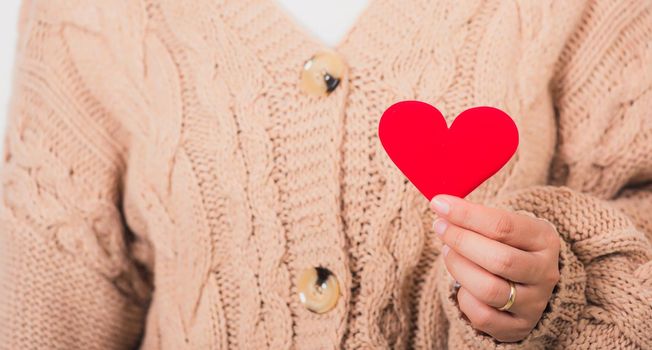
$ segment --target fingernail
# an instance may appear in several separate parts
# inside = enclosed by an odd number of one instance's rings
[[[433,224],[433,228],[435,232],[439,235],[442,235],[445,231],[448,225],[447,224],[445,220],[441,219],[437,219]]]
[[[434,197],[431,203],[434,210],[442,214],[448,214],[450,210],[450,204],[444,200],[438,197]]]
[[[446,255],[448,254],[450,250],[449,246],[445,245],[443,245],[442,248],[442,252],[444,256],[448,256]]]

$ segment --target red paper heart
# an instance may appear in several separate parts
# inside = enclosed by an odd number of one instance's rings
[[[460,197],[464,197],[503,167],[516,151],[518,144],[518,131],[514,122],[507,114],[498,109],[484,106],[472,108],[462,112],[448,129],[444,116],[434,107],[421,101],[403,101],[390,106],[382,115],[379,126],[379,137],[384,148],[391,159],[402,172],[420,191],[430,201],[436,194],[448,194]]]

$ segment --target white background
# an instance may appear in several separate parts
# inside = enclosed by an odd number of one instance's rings
[[[277,0],[278,3],[294,17],[295,21],[313,35],[329,46],[337,46],[355,22],[361,13],[367,6],[368,0],[340,0],[318,1],[294,0]]]
[[[13,64],[14,60],[15,42],[17,34],[17,19],[20,0],[0,0],[0,117],[0,132],[4,136],[7,114],[9,97],[10,97]]]

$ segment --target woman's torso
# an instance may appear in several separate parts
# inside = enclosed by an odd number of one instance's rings
[[[384,153],[377,137],[378,119],[386,107],[399,100],[418,99],[438,107],[450,124],[461,111],[480,104],[503,108],[518,124],[521,142],[516,155],[501,171],[467,197],[483,204],[508,191],[547,182],[556,136],[553,104],[549,86],[559,54],[579,15],[553,2],[372,0],[341,44],[333,50],[345,61],[348,72],[330,95],[316,98],[300,90],[299,79],[304,62],[325,47],[304,32],[271,0],[178,2],[160,0],[141,8],[134,6],[134,18],[144,18],[128,30],[139,32],[142,43],[118,35],[108,44],[123,47],[124,57],[105,57],[93,50],[78,52],[79,69],[112,76],[113,86],[95,85],[95,93],[109,101],[110,112],[120,117],[130,140],[124,187],[124,211],[128,226],[151,250],[144,261],[153,271],[154,290],[147,321],[143,348],[288,348],[327,348],[341,345],[398,348],[423,344],[445,335],[444,316],[436,304],[434,265],[439,249],[430,227],[433,218],[425,198],[410,184]],[[323,266],[336,276],[341,293],[335,308],[323,314],[310,313],[300,302],[296,283],[303,270]],[[124,69],[96,72],[103,62],[119,62]],[[80,34],[79,40],[94,41]]]

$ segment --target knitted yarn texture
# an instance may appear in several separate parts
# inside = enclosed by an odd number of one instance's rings
[[[303,63],[325,46],[300,29],[272,0],[169,0],[61,1],[25,0],[22,8],[14,84],[1,168],[0,242],[3,271],[0,302],[0,349],[359,349],[503,349],[652,349],[652,2],[637,0],[543,0],[539,1],[465,0],[373,0],[336,51],[348,65],[348,74],[328,97],[311,97],[297,87]],[[383,151],[377,137],[378,118],[389,104],[413,98],[436,105],[450,123],[459,112],[477,105],[492,105],[512,115],[520,130],[520,146],[513,160],[467,198],[482,204],[525,211],[554,223],[562,242],[560,261],[561,279],[539,324],[522,343],[502,344],[474,330],[459,311],[431,224],[434,218],[425,198],[408,182]],[[295,282],[303,269],[323,265],[335,274],[342,293],[335,308],[324,314],[311,313],[300,303]]]

